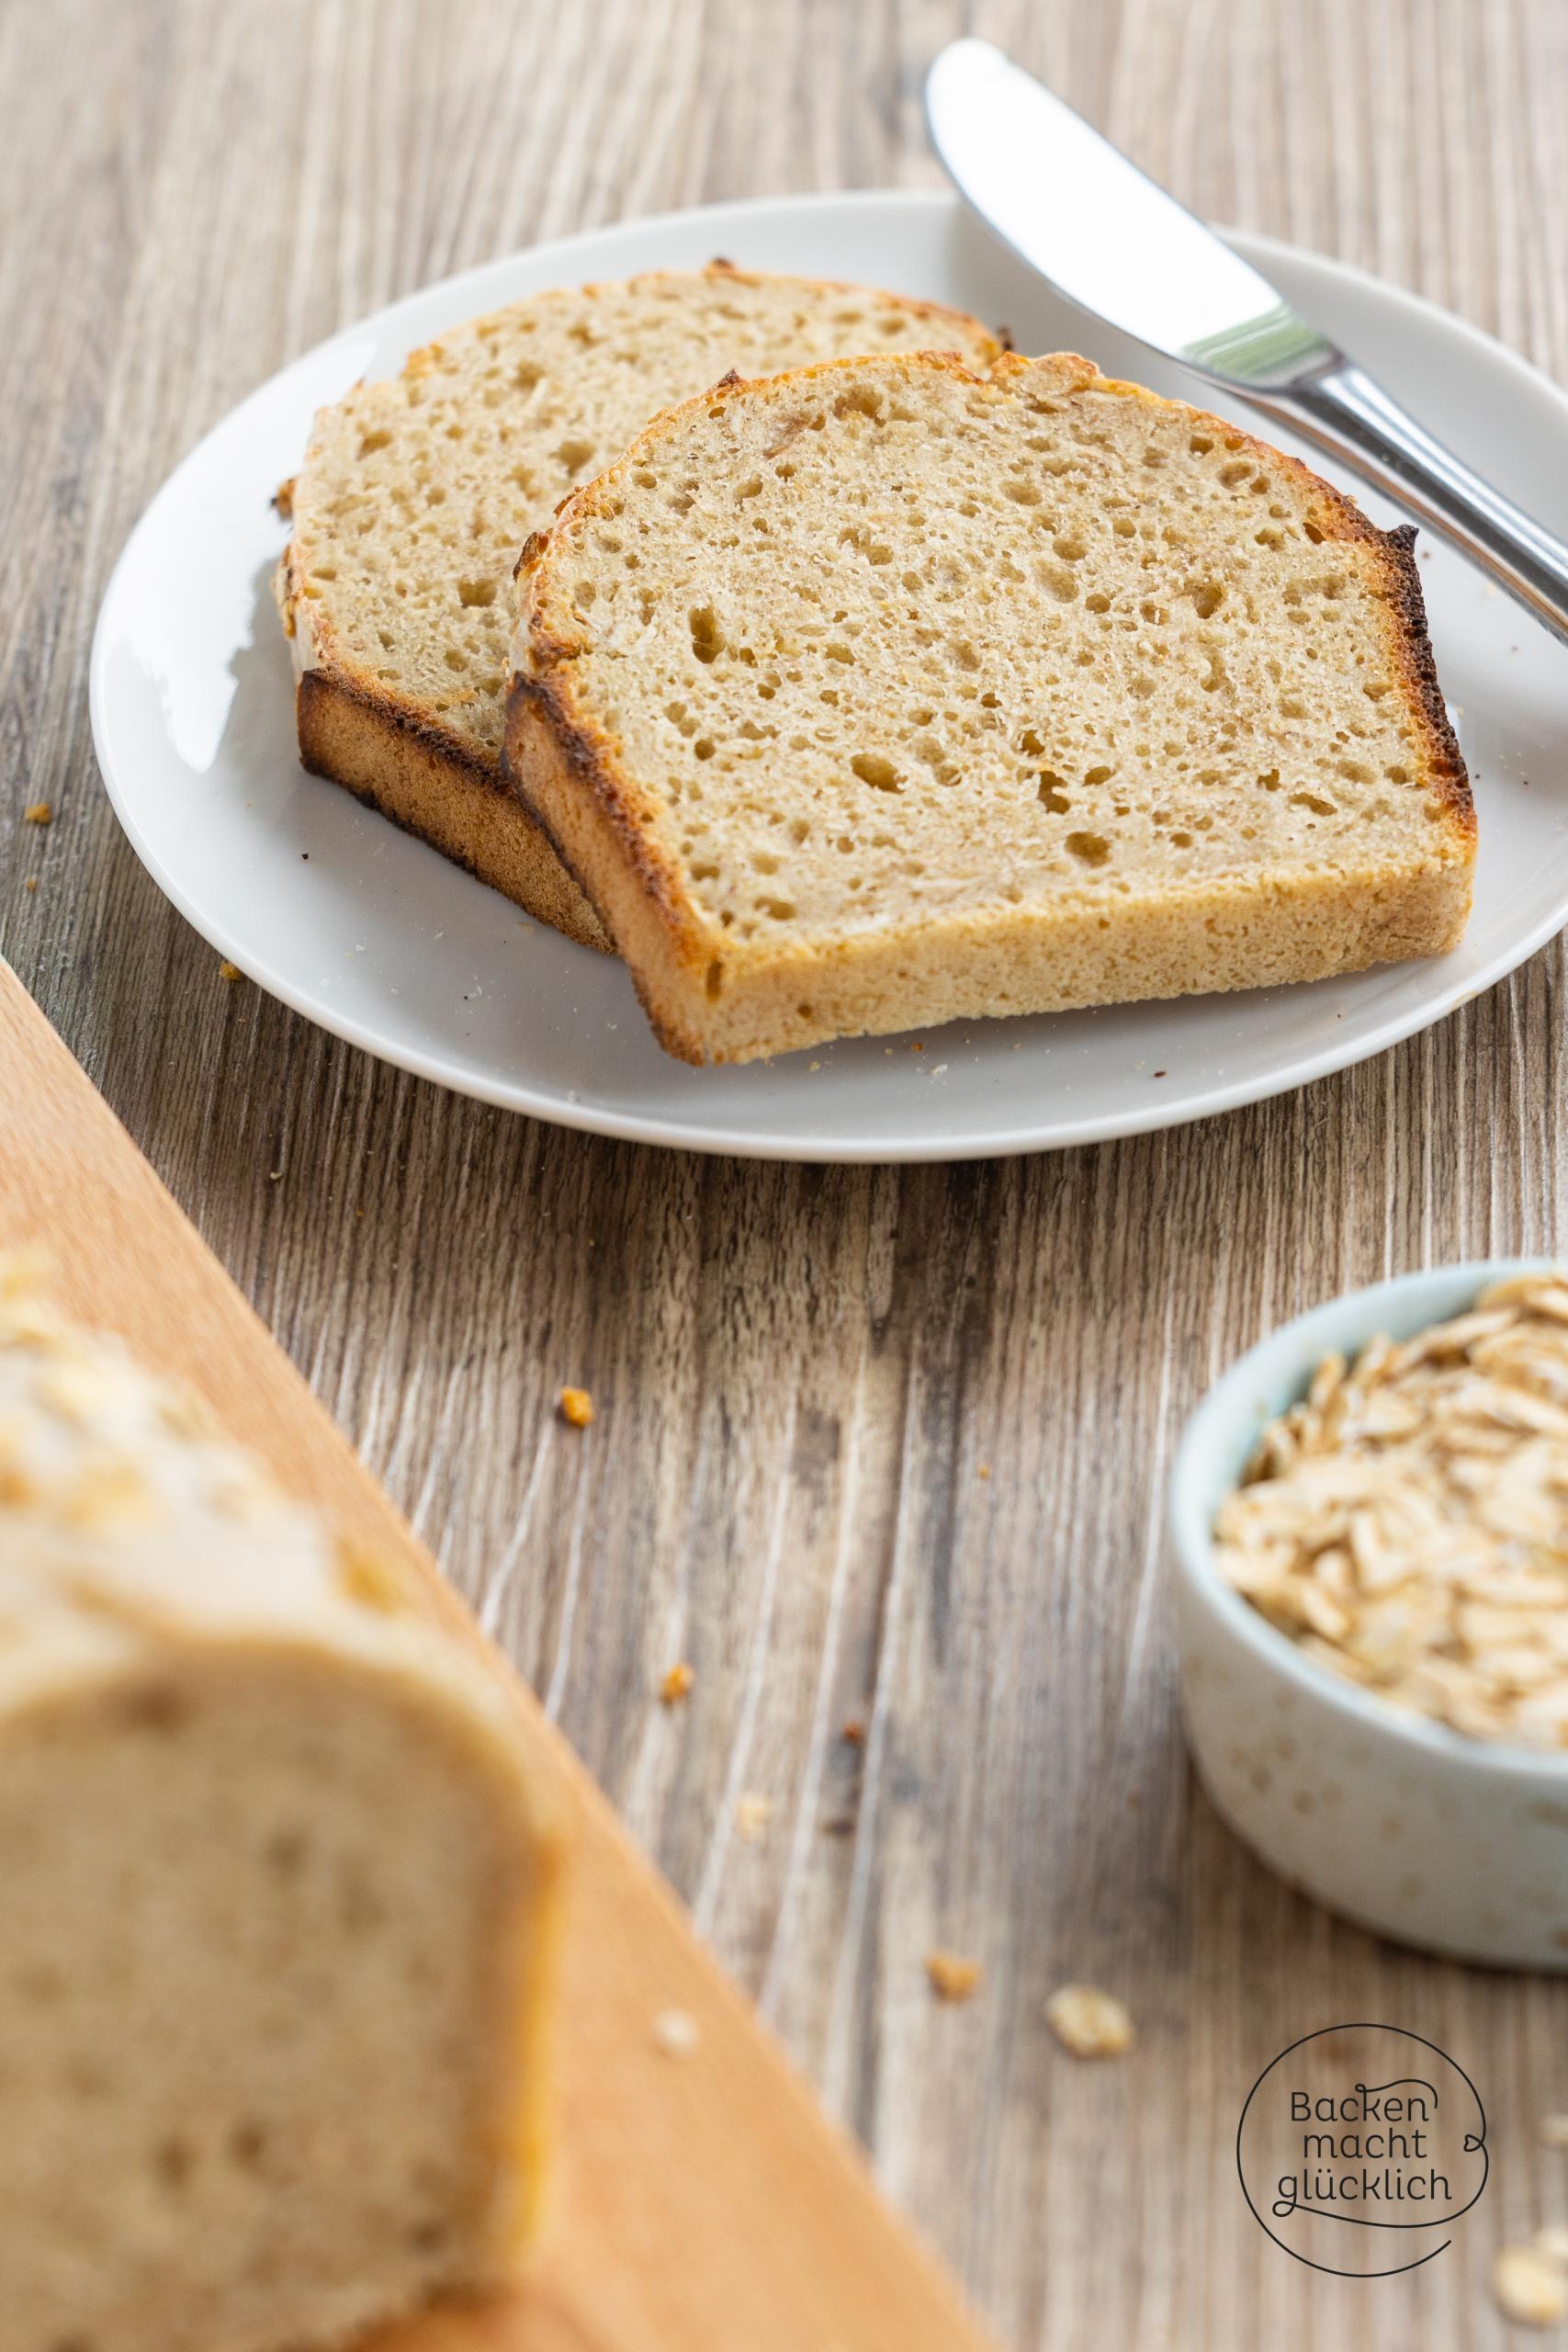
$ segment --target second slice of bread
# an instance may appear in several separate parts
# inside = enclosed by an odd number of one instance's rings
[[[569,936],[606,945],[594,915],[525,811],[502,789],[499,766],[513,567],[521,546],[573,488],[613,462],[652,414],[736,368],[753,375],[848,353],[942,345],[985,366],[998,347],[976,320],[926,302],[827,281],[747,273],[719,263],[706,269],[547,292],[470,322],[412,355],[397,379],[363,384],[317,417],[309,451],[288,495],[294,528],[276,583],[280,612],[296,657],[298,735],[305,766],[341,784]]]
[[[741,1061],[852,1033],[1305,979],[1452,947],[1468,914],[1475,827],[1465,770],[1437,686],[1408,532],[1385,535],[1304,467],[1211,415],[1100,376],[1081,358],[1001,359],[986,378],[931,354],[849,361],[720,388],[662,416],[526,550],[507,742],[510,771],[623,952],[661,1042],[691,1061]]]

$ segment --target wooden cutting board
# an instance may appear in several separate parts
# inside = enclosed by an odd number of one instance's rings
[[[739,1993],[698,1943],[673,1895],[638,1852],[604,1798],[520,1684],[520,1702],[543,1769],[566,1778],[581,1814],[563,1977],[555,2170],[547,2226],[531,2284],[505,2304],[428,2319],[384,2339],[376,2352],[984,2352],[986,2340],[946,2278],[881,2203],[861,2156],[830,2125]],[[0,1246],[39,1244],[54,1259],[62,1301],[86,1322],[127,1335],[140,1356],[204,1393],[229,1430],[265,1458],[285,1487],[313,1498],[344,1532],[401,1553],[437,1590],[443,1610],[481,1645],[468,1612],[6,967],[0,962]],[[654,2039],[653,2020],[669,2007],[688,2011],[699,2037],[690,2055],[670,2056]]]

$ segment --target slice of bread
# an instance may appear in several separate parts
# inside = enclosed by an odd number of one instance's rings
[[[736,368],[750,376],[855,352],[947,347],[985,367],[998,346],[975,320],[931,304],[835,283],[750,274],[718,263],[707,269],[547,293],[468,324],[413,355],[395,380],[364,384],[318,416],[302,469],[287,490],[293,533],[277,573],[276,596],[298,670],[297,721],[304,765],[337,781],[570,937],[605,946],[597,920],[499,775],[514,565],[520,547],[572,489],[609,465],[653,414]]]
[[[983,379],[940,354],[819,365],[760,383],[728,382],[662,416],[525,551],[507,747],[510,771],[624,954],[660,1041],[693,1062],[740,1061],[837,1036],[944,1021],[1294,981],[1451,948],[1468,914],[1475,827],[1464,767],[1437,686],[1408,532],[1382,533],[1305,468],[1212,416],[1101,377],[1078,357],[1004,358]]]
[[[512,2277],[532,2220],[539,2170],[545,2001],[557,1921],[560,1802],[525,1753],[508,1692],[386,1566],[347,1554],[179,1395],[144,1374],[118,1345],[72,1329],[0,1261],[0,2341],[13,2352],[297,2352],[337,2343],[447,2292],[496,2286]]]

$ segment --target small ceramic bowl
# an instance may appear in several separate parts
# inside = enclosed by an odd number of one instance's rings
[[[1349,1358],[1380,1331],[1402,1339],[1466,1310],[1491,1282],[1553,1261],[1512,1259],[1407,1275],[1340,1298],[1292,1322],[1240,1359],[1216,1385],[1189,1422],[1177,1455],[1169,1502],[1177,1564],[1183,1710],[1198,1772],[1218,1813],[1258,1855],[1292,1883],[1357,1923],[1405,1943],[1478,1962],[1555,1971],[1568,1970],[1568,1752],[1552,1756],[1468,1739],[1441,1724],[1399,1713],[1313,1661],[1224,1581],[1214,1563],[1211,1532],[1219,1505],[1237,1482],[1264,1423],[1302,1397],[1317,1364],[1336,1351]]]

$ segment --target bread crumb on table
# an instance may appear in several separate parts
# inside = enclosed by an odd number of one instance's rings
[[[863,1717],[857,1714],[846,1719],[841,1729],[841,1737],[845,1744],[854,1747],[863,1747],[866,1737],[866,1724]]]
[[[29,805],[24,810],[24,822],[46,828],[52,822],[52,805],[46,801],[39,801]]]
[[[769,1796],[754,1792],[742,1792],[737,1799],[735,1813],[735,1825],[738,1837],[745,1843],[756,1843],[761,1838],[767,1828],[774,1810],[773,1800]]]
[[[38,886],[38,876],[32,876],[26,878],[24,885],[25,889],[30,893],[36,892]]]
[[[560,1391],[558,1403],[561,1416],[566,1422],[576,1428],[586,1428],[594,1420],[595,1415],[592,1396],[587,1390],[566,1385]]]
[[[692,2055],[700,2044],[700,2031],[695,2019],[686,2010],[670,2007],[658,2013],[653,2021],[653,2038],[658,2047],[667,2055],[679,2058]]]
[[[220,964],[219,969],[220,978],[227,982],[238,981],[243,976],[239,967],[228,959],[223,959]]]
[[[1538,2245],[1505,2246],[1495,2258],[1492,2276],[1494,2294],[1500,2310],[1510,2320],[1535,2326],[1547,2326],[1568,2315],[1568,2268]]]
[[[1129,2011],[1117,1997],[1092,1986],[1067,1984],[1052,1996],[1045,2005],[1046,2020],[1064,2046],[1080,2058],[1122,2055],[1134,2042],[1134,2030]]]
[[[979,1985],[983,1973],[981,1962],[939,1948],[927,1954],[925,1964],[927,1973],[934,1992],[944,2002],[958,2004],[969,2000]]]
[[[659,1690],[660,1701],[667,1707],[671,1707],[684,1700],[694,1683],[694,1670],[689,1663],[682,1661],[671,1666],[662,1678]]]

